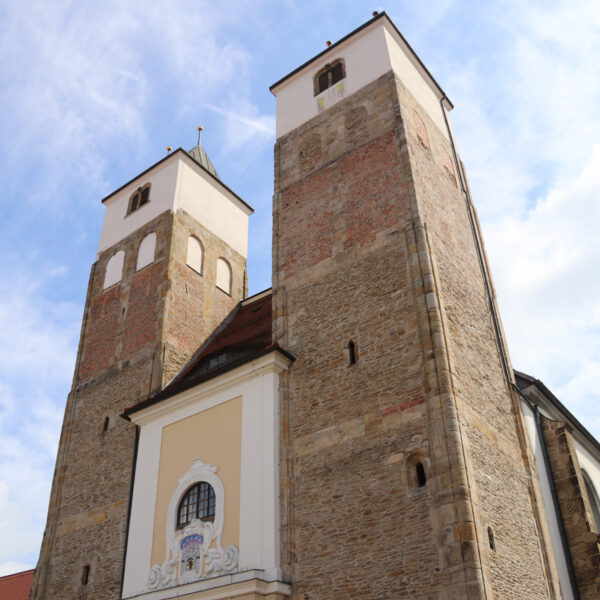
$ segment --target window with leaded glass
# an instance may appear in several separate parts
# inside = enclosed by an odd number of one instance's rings
[[[216,502],[214,490],[211,485],[206,482],[198,482],[188,489],[179,504],[177,516],[177,529],[182,528],[194,519],[199,519],[205,521],[214,521]]]

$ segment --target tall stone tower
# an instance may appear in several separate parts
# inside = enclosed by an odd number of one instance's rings
[[[480,232],[447,116],[452,104],[384,12],[271,86],[277,101],[273,250],[274,340],[297,357],[281,378],[282,424],[281,478],[282,562],[284,579],[293,583],[293,600],[356,598],[540,599],[559,597],[553,558],[544,529],[532,458],[527,446]]]
[[[72,390],[68,398],[54,477],[46,529],[30,598],[49,600],[86,597],[95,600],[120,598],[132,469],[136,444],[136,427],[119,417],[121,412],[165,385],[246,293],[246,268],[248,217],[253,210],[222,183],[200,144],[188,153],[180,148],[105,198],[106,212],[96,260],[91,272]]]

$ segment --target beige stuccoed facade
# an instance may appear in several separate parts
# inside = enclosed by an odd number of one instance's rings
[[[76,598],[158,600],[172,599],[319,600],[405,598],[428,600],[567,600],[599,598],[600,446],[539,381],[512,371],[479,226],[449,120],[451,102],[384,12],[273,85],[277,116],[273,218],[273,288],[248,299],[245,269],[249,207],[222,183],[200,145],[188,153],[179,149],[104,199],[106,214],[96,262],[92,270],[73,389],[68,400],[45,536],[31,599]],[[148,201],[137,203],[149,185]]]

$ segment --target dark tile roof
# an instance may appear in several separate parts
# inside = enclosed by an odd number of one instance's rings
[[[33,578],[34,569],[1,577],[0,578],[0,600],[28,600]]]
[[[123,414],[126,418],[131,414],[233,369],[249,361],[275,350],[293,359],[291,355],[272,342],[272,293],[268,290],[239,303],[223,322],[199,349],[185,367],[165,388],[144,401],[127,409]]]

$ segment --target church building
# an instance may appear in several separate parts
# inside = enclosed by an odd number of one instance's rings
[[[191,151],[177,149],[103,199],[105,214],[96,260],[91,271],[72,389],[67,400],[45,532],[29,598],[109,600],[341,600],[352,599],[493,600],[600,599],[600,445],[539,380],[512,370],[479,225],[449,119],[451,101],[385,13],[374,13],[373,18],[275,83],[276,133],[274,164],[272,288],[249,297],[246,268],[250,206],[222,181],[199,141]]]

